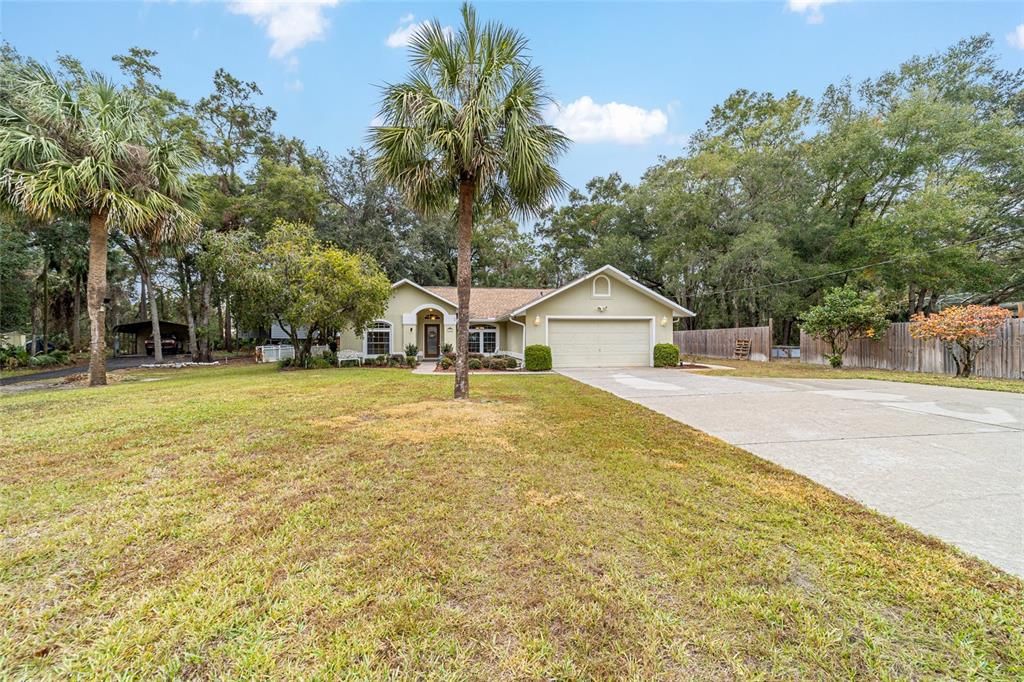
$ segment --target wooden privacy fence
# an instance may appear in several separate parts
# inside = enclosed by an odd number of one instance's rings
[[[909,323],[897,323],[891,325],[879,341],[860,339],[852,341],[843,358],[843,367],[875,368],[939,374],[955,374],[955,365],[951,356],[939,340],[917,341],[910,336]],[[1011,319],[1006,322],[989,345],[977,358],[974,372],[976,376],[1019,379],[1024,378],[1024,319]],[[800,362],[816,364],[827,364],[828,345],[801,332],[800,337]]]
[[[756,361],[767,361],[771,358],[772,338],[771,324],[767,326],[680,331],[673,332],[673,339],[681,354],[720,358],[733,358],[738,339],[746,339],[750,341],[750,350],[749,359]]]

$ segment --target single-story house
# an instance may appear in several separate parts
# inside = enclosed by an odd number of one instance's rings
[[[692,312],[638,282],[608,264],[562,287],[551,289],[473,287],[471,291],[469,349],[471,353],[510,355],[522,359],[525,346],[543,343],[551,348],[554,367],[652,366],[654,344],[673,342],[673,319],[693,316]],[[457,289],[451,286],[424,286],[406,279],[394,283],[386,314],[361,333],[345,332],[339,338],[339,350],[349,351],[362,357],[404,353],[407,345],[416,344],[420,358],[439,358],[446,344],[456,344]]]

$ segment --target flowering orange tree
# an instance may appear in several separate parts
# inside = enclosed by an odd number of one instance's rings
[[[972,374],[977,355],[987,347],[997,332],[1011,315],[1008,310],[995,306],[968,305],[966,306],[951,306],[929,316],[918,313],[911,318],[910,332],[913,338],[920,340],[937,338],[950,350],[957,368],[956,377],[968,377]]]

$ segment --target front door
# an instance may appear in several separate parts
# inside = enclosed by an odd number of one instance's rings
[[[424,356],[428,358],[437,358],[440,354],[440,325],[436,324],[425,324],[424,329],[425,341]]]

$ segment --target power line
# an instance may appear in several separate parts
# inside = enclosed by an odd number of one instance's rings
[[[699,292],[692,295],[696,298],[708,296],[722,295],[788,285],[850,273],[899,262],[905,260],[905,257],[897,257],[865,265],[832,272],[785,281],[726,290],[707,292]],[[1009,234],[997,235],[991,235],[956,244],[950,244],[921,252],[921,255],[936,253],[952,248],[956,248],[966,246],[998,237],[1006,237],[1007,242],[1018,230],[1011,230]]]

